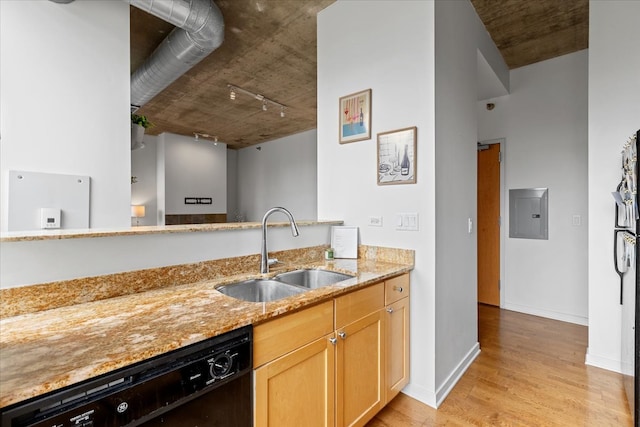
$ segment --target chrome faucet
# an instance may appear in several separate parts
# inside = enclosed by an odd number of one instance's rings
[[[262,234],[261,257],[261,262],[260,269],[261,273],[269,273],[269,266],[278,262],[278,259],[269,259],[267,249],[267,224],[266,226],[267,219],[271,214],[278,211],[283,213],[288,216],[290,223],[292,234],[295,237],[299,235],[298,227],[291,213],[287,209],[280,207],[273,207],[266,212],[262,220]]]

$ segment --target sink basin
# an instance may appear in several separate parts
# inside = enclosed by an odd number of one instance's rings
[[[251,302],[269,302],[296,295],[307,291],[340,282],[356,276],[320,269],[301,269],[293,271],[279,274],[271,279],[252,279],[221,286],[217,288],[218,291],[228,296],[238,299]]]
[[[252,302],[269,302],[295,295],[305,292],[305,289],[275,280],[257,279],[253,279],[222,286],[217,288],[219,292],[234,298]]]
[[[320,269],[301,269],[293,271],[279,274],[273,279],[286,283],[304,287],[304,288],[313,289],[337,283],[354,277],[356,276]]]

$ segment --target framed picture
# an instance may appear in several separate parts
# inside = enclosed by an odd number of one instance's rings
[[[339,103],[339,140],[340,144],[348,143],[372,138],[371,137],[371,88],[363,91],[351,94],[340,98]]]
[[[416,166],[417,127],[410,127],[377,134],[377,165],[378,185],[399,184],[407,184],[416,183],[416,178],[417,164]]]

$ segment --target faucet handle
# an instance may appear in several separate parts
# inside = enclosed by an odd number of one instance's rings
[[[280,264],[284,264],[284,263],[280,261],[276,258],[269,258],[267,262],[268,266],[270,266],[274,265],[278,263]]]

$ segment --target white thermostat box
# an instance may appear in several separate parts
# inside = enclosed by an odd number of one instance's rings
[[[91,178],[87,176],[10,170],[9,174],[8,187],[8,208],[7,231],[19,231],[53,229],[86,229],[90,227],[90,194]],[[47,211],[48,207],[58,212]]]
[[[46,229],[56,229],[60,228],[61,210],[56,208],[41,208],[40,213],[41,211],[41,221],[40,219],[41,228]]]

